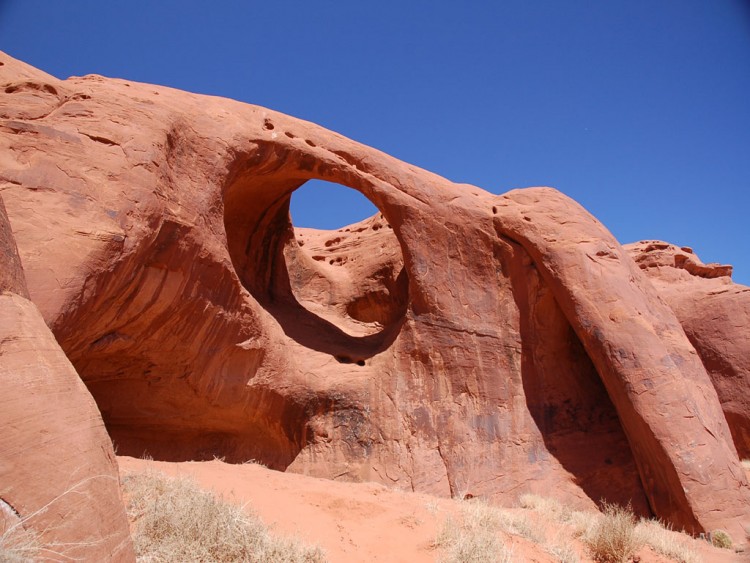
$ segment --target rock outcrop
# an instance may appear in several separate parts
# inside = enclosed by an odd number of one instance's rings
[[[259,460],[273,468],[339,479],[368,480],[439,495],[479,495],[510,500],[525,491],[548,493],[582,504],[608,499],[650,512],[692,532],[724,526],[741,538],[741,523],[750,508],[750,492],[712,383],[671,309],[606,229],[574,202],[551,189],[520,190],[498,197],[472,186],[455,184],[312,124],[258,107],[154,86],[90,76],[59,81],[0,54],[5,93],[0,96],[0,180],[32,299],[96,400],[120,452],[169,460],[225,458],[229,461]],[[381,212],[371,219],[330,234],[294,228],[289,217],[289,199],[296,188],[313,178],[339,183],[365,194]]]
[[[118,471],[111,443],[94,400],[54,338],[34,304],[27,299],[25,283],[5,211],[0,197],[0,374],[3,391],[0,395],[0,419],[4,433],[0,446],[0,532],[10,538],[18,536],[21,529],[34,534],[44,560],[130,561],[134,559],[124,507],[120,492]],[[11,548],[14,542],[7,540],[4,547]]]
[[[737,459],[737,453],[711,381],[675,315],[614,238],[595,218],[560,194],[550,190],[529,189],[513,191],[499,198],[494,209],[498,234],[518,240],[528,251],[584,346],[603,381],[630,443],[650,505],[656,514],[679,528],[695,532],[704,528],[716,506],[730,506],[744,479],[743,470],[735,463],[722,461]],[[747,517],[747,507],[739,503],[733,517]]]
[[[741,458],[750,458],[750,287],[731,283],[731,265],[704,264],[689,247],[679,247],[660,241],[642,241],[625,247],[675,313],[700,357],[712,380]]]

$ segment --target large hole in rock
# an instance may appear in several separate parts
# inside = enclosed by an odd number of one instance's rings
[[[231,257],[242,283],[278,321],[287,335],[308,347],[330,353],[342,362],[359,364],[388,345],[397,332],[408,305],[408,282],[400,245],[396,235],[383,214],[355,190],[326,182],[285,179],[251,177],[237,181],[228,189],[225,199],[225,228]],[[296,190],[301,187],[299,206],[295,200],[294,214],[302,217],[305,224],[342,224],[351,216],[349,209],[353,207],[360,216],[374,210],[375,214],[358,222],[332,230],[294,226],[290,212],[290,202],[298,198]],[[322,211],[316,220],[314,211]]]
[[[296,228],[307,228],[321,230],[334,230],[341,229],[371,217],[379,212],[378,208],[363,195],[357,191],[335,183],[314,179],[306,182],[298,189],[293,192],[290,203],[290,214],[292,222]]]
[[[320,181],[310,181],[292,194],[290,214],[294,223],[295,243],[285,245],[284,254],[290,275],[291,289],[298,302],[310,311],[338,325],[346,332],[353,335],[372,334],[391,324],[404,314],[406,305],[407,281],[400,247],[391,227],[377,208],[358,192],[338,185]],[[342,218],[352,219],[364,216],[362,220],[333,229],[324,229],[298,225],[330,225],[341,222]],[[294,221],[295,216],[300,217],[300,222]]]

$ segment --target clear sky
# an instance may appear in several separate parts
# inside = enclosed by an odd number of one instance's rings
[[[204,1],[0,0],[0,49],[58,77],[95,73],[228,97],[278,110],[316,123],[458,182],[471,183],[498,194],[516,187],[547,185],[556,187],[583,204],[623,242],[654,238],[692,247],[704,261],[735,264],[735,281],[750,285],[750,2],[739,0],[516,0],[454,1],[426,0]],[[337,190],[327,199],[325,190],[302,189],[293,197],[294,224],[330,229],[362,218],[372,211],[353,190]]]

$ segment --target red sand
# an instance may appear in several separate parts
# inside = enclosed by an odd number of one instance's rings
[[[257,514],[277,532],[294,536],[307,543],[321,545],[331,562],[376,561],[420,563],[437,561],[440,554],[433,543],[446,518],[457,510],[457,502],[423,494],[397,491],[376,483],[346,483],[275,471],[256,464],[234,465],[215,460],[208,462],[162,462],[118,456],[121,473],[155,470],[171,475],[191,476],[202,486],[246,506]],[[540,562],[555,562],[554,558],[535,545],[520,537],[506,536],[506,545],[512,547],[515,561]],[[741,556],[727,551],[714,549],[706,545],[701,554],[707,563],[742,562]],[[639,554],[642,562],[664,562],[669,561],[643,549]]]

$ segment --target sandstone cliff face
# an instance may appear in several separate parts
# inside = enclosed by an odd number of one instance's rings
[[[0,100],[0,181],[32,299],[98,403],[109,432],[123,453],[175,460],[223,456],[229,461],[259,460],[273,468],[332,478],[375,481],[439,495],[483,495],[511,500],[524,491],[549,493],[585,504],[603,498],[632,505],[694,532],[726,525],[740,538],[740,522],[750,507],[750,493],[711,381],[672,311],[605,228],[572,201],[551,189],[524,190],[497,197],[473,186],[458,185],[304,121],[233,101],[93,76],[58,81],[3,55],[0,73],[6,85]],[[312,177],[337,182],[365,194],[381,211],[376,217],[331,234],[293,228],[288,211],[291,193]]]
[[[660,241],[642,241],[625,247],[675,313],[708,372],[721,402],[722,408],[741,458],[750,458],[750,329],[750,287],[731,283],[731,266],[715,264],[704,264],[690,248],[676,246]]]

